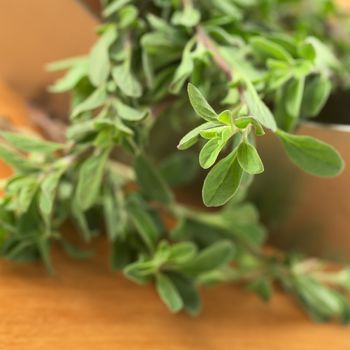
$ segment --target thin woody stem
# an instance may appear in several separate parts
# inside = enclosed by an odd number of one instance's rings
[[[214,62],[215,62],[220,69],[224,72],[228,79],[228,80],[232,81],[233,79],[233,74],[232,69],[230,66],[222,56],[218,49],[216,45],[201,26],[198,26],[196,32],[197,30],[197,36],[200,43],[201,43],[212,53]]]

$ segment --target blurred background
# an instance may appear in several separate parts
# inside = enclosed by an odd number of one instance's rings
[[[18,128],[29,127],[38,130],[46,137],[57,140],[63,140],[64,134],[60,126],[67,119],[68,103],[68,96],[48,94],[47,88],[58,76],[45,70],[47,63],[73,56],[85,55],[95,40],[95,30],[99,20],[93,13],[98,10],[99,0],[84,1],[68,0],[13,0],[9,1],[1,0],[0,5],[0,92],[0,128],[15,124]],[[334,145],[342,154],[348,165],[347,169],[339,178],[330,180],[318,179],[298,171],[286,160],[281,149],[272,138],[267,140],[261,149],[266,167],[266,171],[263,176],[258,177],[251,196],[261,211],[263,220],[270,230],[273,243],[284,248],[295,249],[341,260],[350,258],[350,127],[345,125],[330,126],[304,125],[300,128],[299,133],[310,134]],[[350,120],[350,91],[332,98],[324,113],[332,113],[337,107],[344,115],[343,119]],[[339,5],[346,11],[350,10],[350,0],[338,0]],[[0,178],[9,175],[9,169],[0,163]],[[275,189],[267,195],[265,188]],[[277,221],[275,213],[279,213]],[[286,206],[280,205],[287,202]]]

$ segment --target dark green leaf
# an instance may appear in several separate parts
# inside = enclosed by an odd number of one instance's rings
[[[317,75],[319,76],[314,77],[311,81],[306,83],[304,96],[302,104],[302,115],[309,117],[313,117],[318,115],[326,103],[328,99],[332,89],[332,84],[329,78],[321,75]]]
[[[184,310],[190,315],[195,316],[199,314],[201,310],[202,306],[201,300],[197,289],[193,281],[190,279],[178,273],[168,273],[169,278],[171,279],[175,286],[183,302],[184,306]]]
[[[126,241],[124,241],[120,239],[116,239],[113,243],[112,245],[112,249],[111,260],[110,259],[112,269],[113,271],[125,268],[130,262],[132,258],[132,253],[129,246]]]
[[[159,230],[153,218],[149,213],[143,203],[136,198],[132,198],[134,199],[130,200],[127,207],[129,216],[130,216],[138,232],[145,244],[151,252],[155,250],[156,243],[159,238],[160,234]]]
[[[137,177],[137,181],[141,188],[142,192],[146,194],[151,199],[159,201],[163,203],[169,203],[173,200],[173,196],[165,181],[155,167],[144,155],[141,154],[135,158],[134,167]]]
[[[295,119],[299,117],[303,98],[304,88],[305,78],[300,78],[298,79],[294,79],[287,85],[285,102],[286,104],[286,109],[289,115]]]
[[[183,302],[179,293],[171,279],[166,275],[160,273],[156,275],[156,289],[161,299],[171,312],[175,313],[179,311],[183,308]]]
[[[195,179],[198,173],[199,169],[197,162],[197,158],[195,154],[186,152],[183,153],[177,152],[172,154],[162,161],[159,166],[161,174],[165,181],[172,187],[182,185],[189,183]]]

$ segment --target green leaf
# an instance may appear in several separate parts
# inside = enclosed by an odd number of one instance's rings
[[[150,251],[153,252],[155,248],[156,243],[159,237],[159,230],[151,215],[147,211],[143,203],[135,198],[129,201],[127,208],[130,216],[140,236]]]
[[[57,71],[70,69],[78,66],[83,65],[86,63],[86,56],[77,56],[79,57],[74,57],[54,62],[50,63],[45,68],[49,71]]]
[[[106,150],[101,153],[94,154],[84,161],[80,168],[78,177],[78,181],[75,195],[77,202],[84,211],[92,207],[95,203],[99,195],[106,161],[110,150]]]
[[[42,182],[40,186],[39,201],[39,207],[42,214],[45,220],[49,221],[53,208],[55,197],[56,192],[60,179],[62,175],[62,172],[54,172],[49,174],[48,174]]]
[[[208,130],[215,127],[220,126],[220,124],[218,124],[211,122],[207,122],[197,127],[186,134],[180,141],[177,147],[180,150],[185,150],[189,148],[195,144],[198,140],[200,133],[204,130]]]
[[[118,26],[122,29],[124,29],[132,25],[137,20],[138,16],[138,10],[135,6],[131,5],[127,5],[129,6],[123,6],[120,10],[118,14]]]
[[[209,168],[216,162],[217,158],[225,145],[227,141],[228,140],[223,140],[220,138],[213,138],[206,143],[202,149],[199,156],[199,162],[201,166],[204,170]]]
[[[302,104],[302,113],[304,116],[311,117],[317,116],[321,111],[325,105],[329,97],[332,90],[332,84],[329,78],[322,75],[317,75],[319,76],[314,77],[311,81],[306,83],[304,96]]]
[[[190,315],[195,316],[199,314],[201,310],[202,306],[201,300],[197,289],[193,280],[178,273],[168,273],[169,278],[171,279],[175,286],[183,302],[184,306],[184,310]]]
[[[196,88],[193,84],[189,83],[188,86],[188,93],[191,104],[197,115],[201,117],[207,121],[213,121],[217,120],[218,115],[216,113],[213,109],[209,104],[198,88]]]
[[[224,205],[226,203],[234,196],[238,189],[241,181],[243,172],[237,160],[236,154],[233,152],[216,164],[208,174],[204,182],[202,194],[204,204],[209,207],[216,207]]]
[[[106,82],[110,72],[111,64],[110,66],[109,49],[110,47],[117,38],[117,31],[115,25],[110,25],[107,30],[105,30],[103,34],[93,47],[91,51],[89,56],[88,67],[89,78],[91,82],[94,86],[98,86]]]
[[[124,64],[122,65],[116,66],[112,71],[112,75],[115,82],[120,90],[127,96],[136,98],[141,97],[142,93],[142,88],[140,84],[130,71],[128,65]]]
[[[265,278],[259,278],[249,284],[248,287],[251,291],[252,290],[262,298],[262,300],[266,302],[270,300],[272,295],[273,290],[271,281],[269,279]]]
[[[53,93],[60,93],[68,91],[76,87],[77,84],[86,76],[88,71],[87,66],[87,61],[85,60],[80,63],[69,70],[63,78],[57,80],[54,85],[53,85],[49,87],[49,91]]]
[[[195,274],[197,275],[201,273],[206,272],[217,269],[227,264],[233,258],[234,254],[234,247],[231,241],[227,240],[221,240],[211,245],[198,253],[196,257],[187,263],[183,265],[182,269],[188,273]]]
[[[312,45],[315,51],[316,56],[315,61],[317,67],[322,70],[328,70],[329,68],[336,69],[340,67],[340,63],[339,61],[334,54],[329,46],[324,43],[319,39],[311,36],[306,39],[305,43]]]
[[[287,113],[295,119],[299,117],[303,98],[305,79],[304,77],[298,79],[294,79],[288,83],[286,90],[286,98],[285,96],[286,109]]]
[[[16,203],[18,212],[23,213],[27,211],[33,201],[36,194],[39,186],[37,181],[35,178],[27,177],[23,182],[23,186],[20,188],[18,196]]]
[[[72,114],[72,118],[76,118],[79,115],[84,112],[91,111],[101,106],[106,102],[107,96],[105,86],[102,85],[97,89],[83,101],[74,108]]]
[[[218,119],[220,122],[229,126],[233,125],[232,124],[232,112],[229,110],[225,110],[219,114]]]
[[[104,216],[108,237],[110,241],[114,241],[117,237],[124,236],[126,228],[127,222],[127,212],[125,206],[124,197],[121,188],[114,189],[113,187],[107,189],[103,195],[103,208]]]
[[[235,127],[236,126],[241,129],[245,129],[247,126],[252,125],[254,126],[256,135],[258,136],[262,136],[266,133],[265,132],[263,128],[259,122],[253,118],[249,117],[239,117],[234,120]]]
[[[181,63],[180,64],[176,70],[172,81],[169,87],[169,91],[174,94],[178,94],[181,90],[186,80],[190,77],[192,73],[194,68],[194,64],[192,56],[191,51],[195,42],[194,40],[190,40],[185,47],[183,54]]]
[[[312,317],[318,321],[325,321],[334,318],[339,318],[341,319],[349,314],[349,308],[348,301],[337,292],[320,284],[311,278],[300,276],[295,281],[295,286],[300,300]]]
[[[111,265],[113,271],[125,268],[132,260],[132,253],[129,246],[127,242],[120,239],[117,239],[113,242],[112,247],[112,252],[110,261]]]
[[[64,251],[68,256],[73,258],[82,260],[85,259],[89,258],[94,254],[90,251],[81,249],[81,248],[74,244],[70,243],[67,239],[63,238],[61,238],[59,242],[61,244]]]
[[[116,107],[117,112],[122,119],[129,121],[139,121],[143,119],[147,116],[148,112],[147,110],[138,110],[127,105],[118,100],[117,99],[114,103],[115,109]]]
[[[306,136],[298,136],[289,134],[280,130],[278,130],[277,134],[281,140],[284,146],[284,148],[287,154],[292,161],[294,163],[306,172],[317,176],[326,177],[331,177],[339,175],[344,168],[344,163],[339,153],[331,146],[314,138]]]
[[[257,151],[255,147],[250,144],[246,142],[242,142],[238,147],[237,156],[238,161],[242,169],[246,172],[250,174],[259,174],[263,172],[264,170],[264,166]]]
[[[123,7],[128,4],[131,0],[113,0],[109,5],[105,7],[103,11],[103,15],[104,17],[108,17],[114,14],[120,10]]]
[[[173,16],[171,22],[175,25],[182,25],[190,28],[195,26],[199,23],[201,16],[200,12],[192,6],[190,5],[184,8],[184,11],[176,11]]]
[[[197,158],[195,154],[187,152],[182,153],[176,152],[169,156],[161,162],[159,168],[162,176],[169,186],[173,187],[187,184],[195,179],[199,171],[199,167],[197,164]]]
[[[23,171],[36,169],[36,166],[20,156],[16,151],[9,149],[5,147],[0,144],[0,158],[6,163],[14,169],[17,170],[23,170]]]
[[[135,262],[130,264],[126,266],[123,270],[125,277],[137,283],[142,285],[150,281],[152,275],[156,272],[155,270],[154,263],[151,261],[137,261]]]
[[[250,82],[246,81],[246,89],[244,92],[245,101],[253,118],[254,118],[260,123],[267,128],[271,129],[272,131],[276,131],[277,127],[276,122],[270,110],[261,99],[253,85]]]
[[[54,271],[54,270],[51,259],[50,248],[50,239],[44,236],[38,239],[37,245],[40,256],[47,270],[52,274]]]
[[[172,245],[170,249],[170,254],[168,258],[168,261],[176,264],[182,264],[187,262],[192,259],[196,255],[197,251],[197,248],[195,244],[191,242],[183,242]]]
[[[250,43],[255,51],[260,53],[268,57],[272,57],[276,59],[288,62],[292,62],[293,60],[292,56],[282,46],[274,42],[262,37],[255,37],[250,40]]]
[[[0,136],[6,140],[9,143],[21,150],[29,152],[46,153],[51,153],[63,148],[66,145],[43,140],[32,138],[19,134],[4,131],[0,131]]]
[[[163,301],[170,311],[175,313],[179,311],[183,308],[183,302],[179,293],[171,279],[165,274],[160,273],[156,275],[156,289],[162,301]]]
[[[254,246],[260,245],[266,240],[267,234],[265,227],[259,222],[259,215],[257,210],[252,204],[246,203],[236,203],[233,201],[226,206],[224,211],[221,214],[221,221],[223,226],[229,234],[236,238],[238,238],[241,242],[245,242],[250,245]]]
[[[141,188],[142,192],[152,199],[166,204],[171,202],[173,200],[173,196],[164,179],[161,177],[160,172],[157,171],[156,168],[144,155],[141,154],[135,158],[134,167],[136,173],[137,181]]]

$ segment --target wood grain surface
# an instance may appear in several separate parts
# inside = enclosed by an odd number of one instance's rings
[[[112,274],[108,268],[105,242],[101,239],[97,244],[97,255],[88,261],[77,261],[66,258],[59,252],[55,252],[55,265],[57,270],[55,276],[48,276],[40,265],[18,265],[2,261],[0,265],[0,294],[1,306],[0,329],[0,349],[9,350],[93,350],[121,349],[134,350],[203,350],[230,349],[249,350],[253,349],[296,350],[323,350],[350,350],[350,329],[334,324],[312,324],[290,299],[278,293],[268,305],[264,304],[253,295],[237,287],[229,286],[208,289],[203,292],[205,307],[203,313],[198,318],[191,318],[183,314],[175,315],[170,314],[159,300],[151,286],[141,287],[126,280],[119,274]]]

